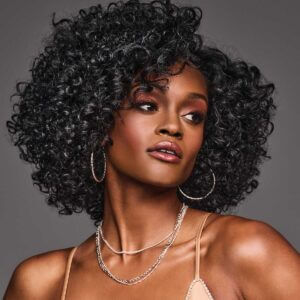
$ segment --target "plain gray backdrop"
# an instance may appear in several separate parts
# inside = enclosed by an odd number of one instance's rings
[[[269,147],[272,158],[262,166],[259,187],[247,200],[231,213],[268,223],[281,233],[296,249],[300,250],[299,187],[299,126],[300,106],[299,95],[300,45],[299,40],[300,34],[299,1],[267,0],[240,1],[236,0],[218,1],[204,0],[202,1],[173,1],[178,4],[200,6],[203,10],[204,16],[200,31],[210,43],[214,43],[224,51],[259,66],[266,78],[275,83],[277,90],[275,100],[278,106],[277,115],[275,119],[275,130],[269,141]],[[80,243],[96,230],[87,215],[59,216],[56,211],[45,204],[44,197],[32,184],[30,176],[32,170],[31,166],[20,161],[16,148],[10,145],[4,122],[10,117],[11,107],[8,97],[13,93],[16,81],[29,79],[29,68],[33,59],[42,49],[42,38],[50,33],[51,12],[56,12],[58,18],[76,13],[80,9],[99,3],[106,5],[109,1],[54,0],[50,1],[42,0],[7,0],[0,3],[0,31],[1,35],[0,48],[1,61],[0,76],[1,91],[0,114],[0,164],[0,192],[1,196],[0,207],[0,295],[3,294],[13,270],[19,262],[32,255],[54,249],[69,247]]]

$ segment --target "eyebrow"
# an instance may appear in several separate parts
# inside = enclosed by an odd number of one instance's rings
[[[207,104],[208,104],[208,100],[206,96],[203,94],[194,92],[190,92],[186,97],[186,99],[191,100],[195,100],[199,99],[199,98],[204,100],[206,103]]]
[[[208,101],[207,97],[204,94],[195,92],[189,92],[185,98],[187,100],[196,100],[201,99],[205,101],[208,106]],[[138,87],[135,91],[135,93],[142,92],[144,91]],[[158,89],[164,94],[165,94],[165,90],[163,89]]]

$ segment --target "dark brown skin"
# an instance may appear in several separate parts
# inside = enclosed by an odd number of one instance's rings
[[[190,66],[186,66],[181,74],[169,78],[169,88],[164,92],[156,88],[150,94],[142,93],[137,94],[137,100],[149,100],[157,105],[157,110],[151,112],[148,104],[129,110],[120,110],[116,117],[116,124],[109,134],[115,145],[106,148],[107,158],[107,172],[105,180],[105,208],[103,226],[104,235],[114,248],[128,251],[142,248],[164,238],[172,229],[181,204],[176,196],[176,187],[184,182],[192,171],[196,156],[203,142],[204,120],[198,124],[192,122],[194,112],[199,112],[205,115],[207,111],[207,89],[205,79],[201,73]],[[200,276],[206,283],[215,299],[297,300],[300,294],[300,258],[298,252],[274,229],[265,223],[240,217],[212,214],[207,220],[201,239],[201,267]],[[158,267],[147,279],[133,286],[122,285],[112,280],[99,268],[95,252],[95,234],[89,238],[79,246],[73,260],[66,299],[78,300],[87,299],[92,300],[133,299],[156,300],[174,299],[183,300],[190,284],[194,277],[195,251],[195,233],[206,212],[188,208],[178,236]],[[17,267],[8,286],[4,299],[31,299],[60,299],[69,248],[41,254],[27,259]],[[141,274],[156,260],[164,244],[136,255],[115,255],[102,244],[104,261],[114,275],[128,279]],[[161,161],[149,156],[145,149],[162,140],[177,141],[183,152],[183,157],[178,164]],[[187,100],[186,96],[192,92],[205,96],[192,100]],[[129,103],[125,100],[125,107]]]

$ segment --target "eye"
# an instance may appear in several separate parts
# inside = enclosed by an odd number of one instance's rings
[[[154,102],[148,101],[137,100],[137,102],[136,100],[134,104],[133,102],[133,106],[138,109],[144,111],[155,111],[157,110],[157,106]]]
[[[203,113],[196,112],[191,113],[187,114],[183,117],[185,117],[190,121],[195,124],[200,124],[198,123],[204,122],[202,121],[206,118],[205,117]],[[187,117],[187,116],[191,116],[192,117]]]

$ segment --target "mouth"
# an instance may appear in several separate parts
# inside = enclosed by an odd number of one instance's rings
[[[154,157],[160,160],[169,162],[176,163],[180,162],[180,158],[177,156],[173,154],[168,153],[160,151],[151,151],[149,152],[148,152],[150,156]]]
[[[181,161],[182,155],[182,151],[179,145],[174,142],[168,141],[162,141],[147,149],[147,151],[151,156],[160,160],[173,163],[177,163]]]

